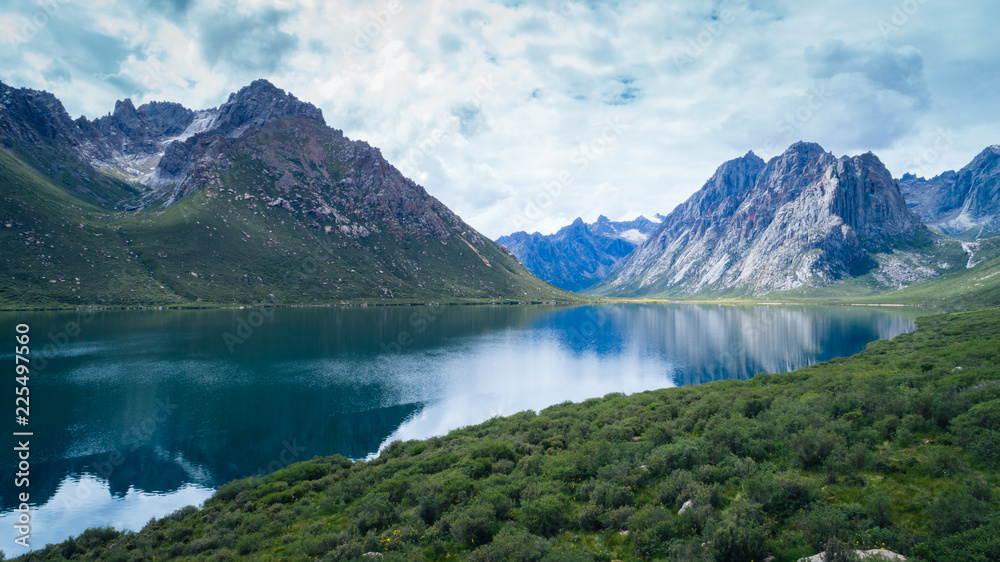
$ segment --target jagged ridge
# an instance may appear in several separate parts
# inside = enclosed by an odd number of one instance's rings
[[[531,234],[521,231],[500,238],[496,241],[507,248],[533,273],[542,279],[560,288],[572,291],[579,291],[594,284],[606,276],[620,260],[630,253],[656,229],[663,217],[656,214],[657,222],[641,216],[631,221],[614,222],[602,214],[595,223],[586,224],[581,217],[552,235],[543,235],[537,232]]]
[[[966,238],[978,238],[1000,232],[1000,145],[993,145],[984,150],[958,172],[948,171],[928,180],[907,173],[900,180],[900,185],[911,208],[928,224],[948,234],[961,235]]]
[[[911,238],[922,227],[918,218],[907,208],[898,185],[874,154],[837,158],[815,144],[799,142],[766,163],[752,152],[723,164],[701,190],[667,216],[662,226],[595,289],[599,293],[617,295],[720,293],[742,292],[755,295],[807,286],[821,286],[840,281],[877,266],[868,254],[888,250],[895,244]]]

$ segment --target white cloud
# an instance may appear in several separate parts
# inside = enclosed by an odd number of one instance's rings
[[[170,99],[197,109],[217,105],[231,92],[261,76],[322,108],[329,125],[381,148],[388,159],[491,238],[518,229],[552,231],[581,215],[586,219],[667,212],[701,186],[721,162],[750,150],[775,152],[800,139],[818,142],[836,154],[876,150],[896,176],[915,169],[929,175],[962,165],[998,137],[997,56],[991,26],[1000,16],[1000,6],[987,0],[970,0],[959,10],[929,1],[901,16],[890,6],[856,0],[831,6],[770,0],[587,3],[573,0],[523,2],[396,0],[317,2],[158,0],[140,4],[117,0],[84,3],[56,0],[59,9],[29,37],[0,54],[0,79],[13,85],[52,90],[75,116],[107,114],[117,98]],[[15,0],[0,8],[0,39],[12,37],[39,13],[38,4]],[[942,129],[955,138],[931,161],[915,157],[938,145]],[[602,138],[610,118],[623,128],[614,138]]]

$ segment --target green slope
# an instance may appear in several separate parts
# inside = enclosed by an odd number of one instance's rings
[[[0,307],[96,306],[109,304],[136,305],[154,302],[175,302],[176,296],[149,277],[147,270],[130,252],[127,244],[115,229],[116,212],[92,205],[50,182],[7,151],[0,150],[0,192],[3,197],[0,215]],[[107,192],[116,189],[112,182],[105,182]],[[92,189],[98,189],[98,182],[88,182]]]
[[[428,440],[393,443],[372,462],[352,462],[338,456],[299,463],[267,476],[225,484],[201,509],[189,507],[131,534],[98,529],[28,556],[25,560],[194,559],[371,560],[363,553],[380,552],[382,560],[760,560],[770,554],[778,561],[792,561],[832,545],[886,548],[918,560],[1000,560],[1000,310],[921,318],[917,332],[871,344],[864,353],[786,374],[761,374],[745,382],[727,381],[570,403],[496,419]],[[676,512],[689,499],[694,505],[682,516]]]
[[[0,269],[0,308],[83,306],[301,304],[384,302],[572,301],[576,298],[537,279],[490,240],[475,247],[457,230],[446,242],[398,235],[383,231],[360,239],[345,237],[338,230],[330,233],[305,214],[267,205],[265,197],[280,197],[275,178],[249,150],[240,151],[227,171],[217,175],[209,185],[165,208],[155,203],[138,213],[116,210],[146,190],[97,172],[51,146],[20,146],[17,153],[0,150],[0,186],[4,199],[0,208],[0,251],[5,256]]]

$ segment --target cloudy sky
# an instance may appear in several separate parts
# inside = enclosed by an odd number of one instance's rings
[[[752,150],[767,160],[798,139],[816,142],[838,155],[874,151],[897,177],[908,171],[927,176],[963,166],[988,145],[1000,143],[1000,43],[994,26],[1000,19],[1000,4],[994,0],[846,0],[822,3],[787,0],[675,0],[671,1],[471,0],[282,1],[278,0],[4,0],[0,13],[0,80],[10,85],[52,91],[73,116],[108,114],[117,99],[178,101],[194,109],[218,106],[232,92],[260,76],[322,108],[328,124],[381,148],[387,159],[491,238],[517,230],[550,232],[580,216],[593,221],[600,213],[615,219],[668,212],[699,188],[721,162]]]

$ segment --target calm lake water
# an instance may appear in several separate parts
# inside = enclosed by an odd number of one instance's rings
[[[15,323],[29,323],[32,337],[31,417],[27,428],[14,425],[14,353],[0,354],[9,369],[3,383],[11,431],[33,430],[29,489],[32,508],[32,549],[100,525],[138,530],[150,519],[205,500],[218,485],[237,478],[270,472],[296,461],[337,453],[353,458],[367,458],[392,440],[425,438],[496,416],[619,392],[627,393],[791,370],[863,350],[868,342],[913,330],[917,310],[884,308],[681,305],[606,305],[581,307],[497,306],[139,311],[0,314],[0,326],[13,348]],[[0,461],[0,548],[10,555],[25,551],[13,543],[16,502],[14,436]]]

